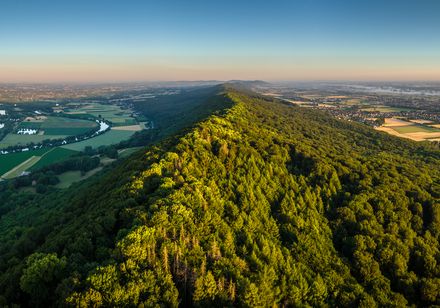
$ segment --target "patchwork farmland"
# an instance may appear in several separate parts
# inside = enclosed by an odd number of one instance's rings
[[[85,140],[78,142],[73,143],[62,146],[62,148],[77,151],[82,151],[89,146],[96,149],[101,146],[113,145],[125,140],[129,139],[136,131],[132,130],[119,130],[111,129],[111,130],[101,135]]]
[[[133,110],[116,105],[93,103],[69,103],[61,106],[57,104],[56,111],[49,113],[39,113],[29,112],[17,123],[8,132],[0,141],[0,149],[3,153],[0,157],[0,178],[5,179],[10,179],[45,167],[56,162],[60,162],[75,155],[89,147],[96,149],[100,147],[114,145],[129,138],[137,132],[147,128],[144,122],[140,123],[133,117]],[[104,124],[109,123],[111,128],[106,131],[101,132]],[[100,133],[96,133],[99,129]]]
[[[376,127],[376,130],[386,132],[392,135],[417,141],[424,141],[435,140],[440,138],[440,129],[438,125],[434,124],[430,121],[422,121],[416,120],[408,121],[403,119],[395,118],[386,118],[384,123],[381,127]]]
[[[132,111],[128,109],[123,109],[119,106],[115,105],[94,103],[88,104],[69,104],[68,106],[69,108],[64,113],[72,115],[79,117],[92,117],[96,118],[103,119],[112,123],[112,126],[124,126],[133,125],[137,124],[136,120],[132,117]]]
[[[18,125],[16,129],[5,136],[0,142],[0,149],[4,149],[13,146],[25,146],[29,144],[36,144],[41,142],[44,140],[51,140],[62,139],[71,136],[75,136],[85,134],[89,132],[92,132],[98,128],[98,124],[94,121],[71,118],[56,116],[49,116],[47,117],[34,117],[36,118],[29,117],[20,123]],[[23,130],[33,130],[35,133],[27,134],[19,134],[19,132]]]
[[[19,176],[25,172],[39,169],[53,163],[59,162],[77,153],[78,152],[56,147],[54,148],[46,148],[33,151],[29,151],[9,154],[0,156],[0,176],[4,179],[10,179]]]

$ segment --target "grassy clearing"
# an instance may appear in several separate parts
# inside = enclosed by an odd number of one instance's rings
[[[70,171],[60,174],[58,177],[60,181],[55,187],[60,188],[67,188],[71,186],[74,183],[84,180],[100,171],[103,167],[98,167],[84,174],[81,173],[81,171]]]
[[[77,153],[77,151],[66,149],[59,147],[57,147],[46,153],[42,156],[40,160],[29,169],[31,171],[37,170],[54,163],[63,161],[64,160],[68,158]]]
[[[118,151],[118,154],[120,158],[124,158],[129,156],[139,150],[143,148],[144,147],[131,147],[133,148],[129,148],[123,149]]]
[[[119,143],[121,141],[129,139],[135,132],[133,131],[115,130],[111,130],[101,135],[79,142],[68,144],[61,147],[67,149],[78,151],[83,151],[86,146],[91,146],[92,148],[96,148],[103,145],[110,145]]]
[[[4,174],[18,165],[29,159],[30,157],[35,156],[41,156],[45,153],[49,151],[49,149],[39,149],[39,150],[8,154],[4,155],[0,155],[0,175]]]

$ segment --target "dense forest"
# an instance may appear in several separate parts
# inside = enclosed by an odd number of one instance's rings
[[[66,190],[49,189],[43,194],[22,192],[10,183],[1,183],[0,192],[0,306],[44,307],[53,306],[97,307],[130,306],[232,306],[255,307],[282,306],[341,306],[345,307],[408,306],[440,306],[440,152],[429,145],[400,139],[358,124],[336,120],[318,111],[294,106],[258,95],[233,85],[203,89],[203,96],[189,93],[180,108],[172,109],[171,102],[162,106],[137,106],[155,112],[152,116],[163,127],[145,139],[146,148],[106,168],[99,174]]]

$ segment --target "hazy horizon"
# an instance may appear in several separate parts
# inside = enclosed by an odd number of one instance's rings
[[[363,3],[347,1],[280,1],[270,4],[264,1],[225,1],[218,3],[195,1],[184,3],[173,1],[158,3],[147,1],[130,1],[120,2],[98,1],[88,2],[83,0],[75,2],[37,1],[30,3],[12,1],[2,4],[0,15],[0,83],[88,83],[151,82],[209,80],[321,81],[440,81],[440,41],[436,39],[440,30],[440,1],[371,1]]]

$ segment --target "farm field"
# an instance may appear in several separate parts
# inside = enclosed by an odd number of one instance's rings
[[[41,117],[31,118],[29,117],[19,124],[18,128],[27,128],[43,130],[45,135],[75,135],[83,133],[95,128],[99,125],[96,122],[87,120],[71,118],[63,117],[56,117],[51,116],[47,117]],[[67,129],[68,129],[72,132],[65,133],[67,132],[62,131]]]
[[[393,129],[402,134],[409,133],[423,132],[426,133],[436,132],[440,132],[440,129],[427,126],[419,125],[409,125],[405,126],[394,126]]]
[[[31,151],[1,155],[0,158],[0,174],[2,177],[7,179],[19,176],[22,172],[27,171],[33,171],[53,163],[61,161],[71,156],[76,153],[75,151],[64,149],[58,147],[49,149],[48,148]]]
[[[360,98],[353,98],[346,100],[340,103],[343,105],[351,106],[360,105],[368,105],[369,103],[369,102],[364,100]]]
[[[1,155],[0,156],[0,175],[2,175],[10,170],[16,166],[24,162],[33,156],[41,156],[48,151],[50,150],[48,149],[38,149],[40,150],[31,151]]]
[[[121,126],[117,126],[112,128],[113,130],[117,130],[132,131],[139,131],[145,129],[139,124],[135,124],[137,125]]]
[[[386,118],[383,126],[389,127],[400,126],[414,125],[414,123],[413,123],[396,118]]]
[[[60,162],[68,158],[77,153],[77,151],[66,149],[60,147],[56,147],[44,154],[39,161],[34,164],[29,170],[29,171],[33,171],[44,167],[57,162]]]
[[[419,124],[432,124],[433,122],[429,120],[413,119],[414,120],[410,120],[411,122]]]
[[[136,131],[118,130],[111,129],[111,130],[105,133],[95,137],[89,139],[74,143],[68,144],[61,147],[63,148],[76,151],[83,151],[86,146],[90,146],[93,148],[98,148],[99,146],[116,144],[121,141],[129,139]]]
[[[20,135],[11,133],[7,135],[1,140],[0,141],[0,149],[4,149],[10,146],[25,146],[31,143],[38,143],[48,139],[54,140],[57,139],[62,139],[68,136],[64,135]]]
[[[434,140],[440,136],[440,128],[419,123],[416,123],[413,121],[410,122],[399,119],[393,118],[387,118],[384,123],[381,127],[377,127],[376,130],[383,131],[395,136],[406,138],[416,141]]]
[[[378,105],[376,106],[364,108],[360,109],[363,111],[374,112],[398,112],[411,110],[407,108],[401,108],[393,107]]]
[[[96,129],[98,126],[97,122],[92,121],[62,117],[46,117],[41,116],[33,118],[29,117],[19,124],[17,129],[34,129],[38,130],[38,133],[33,135],[21,135],[14,133],[10,133],[0,140],[0,149],[9,147],[10,146],[25,146],[31,143],[39,143],[45,140],[49,140],[62,139],[71,136],[80,135]]]
[[[43,130],[45,135],[78,135],[86,133],[98,127],[97,123],[93,121],[84,120],[80,119],[75,119],[63,117],[49,117],[41,125],[40,129]]]
[[[116,105],[107,105],[96,103],[92,103],[83,105],[77,108],[72,108],[68,109],[66,113],[79,116],[86,116],[91,115],[97,118],[101,117],[106,120],[111,122],[115,126],[122,126],[133,125],[137,124],[136,120],[131,116],[131,110],[124,110],[120,107]]]
[[[3,173],[2,178],[7,179],[11,179],[19,176],[24,172],[26,171],[41,159],[41,157],[39,156],[31,156],[30,158],[18,165],[4,174]]]
[[[25,171],[34,171],[54,163],[62,161],[70,157],[79,151],[84,150],[86,146],[97,147],[115,144],[128,139],[136,132],[146,128],[144,124],[136,121],[131,115],[131,110],[124,110],[118,106],[95,103],[79,105],[72,104],[69,113],[76,115],[74,116],[38,115],[27,116],[13,131],[5,136],[0,142],[0,149],[5,149],[11,146],[28,147],[46,140],[62,140],[70,136],[80,135],[97,129],[99,125],[92,117],[105,119],[113,123],[112,129],[100,135],[78,142],[55,147],[1,155],[0,158],[0,176],[5,179],[9,179],[19,176]],[[33,135],[27,134],[17,134],[21,130],[36,130]],[[121,153],[123,157],[132,153],[130,149]]]

